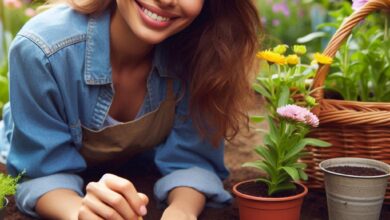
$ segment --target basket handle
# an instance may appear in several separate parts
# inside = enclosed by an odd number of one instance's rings
[[[390,9],[390,0],[369,0],[363,7],[349,16],[343,23],[333,36],[327,46],[323,53],[328,56],[333,58],[338,50],[351,33],[353,28],[361,21],[371,13],[380,9]],[[330,65],[321,65],[318,70],[313,81],[313,86],[312,88],[316,91],[312,94],[317,100],[320,103],[324,96],[324,92],[323,89],[317,89],[323,85],[327,75],[330,69]]]

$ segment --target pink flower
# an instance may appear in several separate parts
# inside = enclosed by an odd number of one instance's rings
[[[369,0],[353,0],[353,2],[352,9],[356,11],[357,10],[358,10],[366,4]]]
[[[313,127],[318,127],[319,123],[319,120],[317,116],[312,113],[307,109],[296,105],[285,105],[287,106],[280,107],[277,109],[277,113],[282,117],[288,119],[289,119],[309,125]]]
[[[278,3],[274,4],[272,8],[273,12],[278,13],[276,12],[281,12],[283,14],[287,17],[290,15],[290,11],[287,4],[283,2],[282,3]]]
[[[19,0],[3,0],[3,3],[6,7],[11,8],[21,8],[22,6],[22,2]]]
[[[272,21],[272,25],[275,26],[279,26],[281,22],[280,21],[279,19],[273,19]]]
[[[27,8],[24,13],[26,13],[24,14],[28,17],[32,17],[36,15],[36,11],[35,10],[31,8]]]

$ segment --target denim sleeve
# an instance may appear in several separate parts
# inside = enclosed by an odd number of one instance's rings
[[[31,186],[29,182],[23,183],[17,197],[17,202],[22,210],[30,210],[35,203],[35,199],[44,193],[57,187],[63,187],[61,181],[51,180],[47,182],[40,182],[38,179],[61,173],[73,173],[85,169],[86,165],[84,160],[78,151],[74,143],[67,120],[62,97],[57,85],[56,80],[53,76],[51,66],[48,58],[40,47],[34,42],[22,36],[17,36],[11,45],[9,57],[10,95],[10,104],[13,122],[13,128],[10,142],[11,148],[7,160],[7,166],[8,172],[12,175],[16,175],[24,171],[24,178],[32,181],[36,178],[38,182],[34,183],[34,187],[26,187]],[[30,207],[22,207],[27,204]],[[64,175],[61,179],[66,179]],[[29,201],[28,203],[22,201]]]
[[[205,195],[207,199],[207,206],[222,206],[231,202],[232,198],[229,192],[224,189],[222,180],[228,176],[228,172],[224,164],[224,148],[222,140],[219,147],[215,147],[207,140],[201,138],[194,126],[190,118],[183,120],[183,115],[187,115],[188,97],[185,97],[178,105],[176,112],[176,117],[173,128],[165,143],[162,144],[156,149],[155,162],[160,171],[164,176],[155,184],[154,193],[159,201],[164,202],[167,198],[169,191],[177,187],[184,186],[193,188]]]
[[[82,192],[83,182],[82,178],[74,174],[59,173],[47,176],[36,178],[29,180],[23,182],[18,185],[17,192],[15,196],[16,200],[16,205],[22,212],[35,217],[38,217],[34,209],[37,200],[44,194],[55,189],[66,189],[73,190],[81,196],[83,196],[83,190]]]

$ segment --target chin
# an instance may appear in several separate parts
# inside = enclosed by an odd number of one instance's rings
[[[148,44],[155,45],[159,44],[168,38],[169,37],[163,36],[156,36],[148,35],[146,36],[139,36],[140,39],[144,42]]]

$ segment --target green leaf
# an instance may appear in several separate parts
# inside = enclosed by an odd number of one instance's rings
[[[287,167],[285,166],[281,168],[285,171],[286,171],[293,180],[299,180],[300,178],[299,174],[297,170],[298,169],[296,169],[292,167]]]
[[[326,33],[324,32],[314,32],[312,33],[311,33],[307,35],[297,39],[297,42],[301,44],[304,44],[314,40],[315,39],[320,38],[326,36]]]
[[[293,167],[299,169],[305,169],[307,166],[307,164],[303,163],[295,163],[291,165]]]
[[[254,85],[252,86],[254,90],[263,96],[267,98],[271,98],[272,97],[270,93],[262,86],[260,84],[254,83],[256,84],[252,84]]]
[[[257,178],[256,181],[258,181],[266,183],[267,185],[271,185],[273,183],[267,179],[263,178]]]
[[[301,178],[303,180],[307,181],[308,179],[308,175],[303,171],[305,170],[299,169],[298,171]]]
[[[265,119],[265,117],[263,116],[255,115],[251,115],[250,118],[251,121],[255,123],[259,123],[264,121]]]
[[[281,91],[279,95],[278,103],[278,107],[281,107],[287,105],[289,102],[289,98],[290,94],[289,87],[285,85],[283,85],[281,89]]]
[[[272,194],[283,191],[292,190],[296,189],[296,188],[295,184],[290,182],[285,182],[287,183],[280,184],[275,187],[272,193]]]
[[[288,150],[286,155],[285,156],[283,161],[286,161],[295,156],[300,152],[303,150],[307,143],[306,144],[305,139],[301,139],[297,144],[293,146]]]
[[[264,146],[260,146],[255,148],[256,153],[258,153],[264,160],[268,161],[271,165],[275,165],[276,163],[276,161],[275,160],[267,149],[268,148],[262,147]]]
[[[330,143],[319,139],[313,138],[304,138],[303,140],[306,146],[307,145],[318,147],[330,147],[331,145]]]
[[[270,168],[262,161],[258,160],[258,161],[251,162],[247,162],[243,164],[242,163],[242,167],[250,167],[258,169],[263,171],[269,175],[273,174],[272,173],[272,169],[271,171]]]

